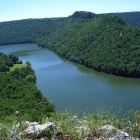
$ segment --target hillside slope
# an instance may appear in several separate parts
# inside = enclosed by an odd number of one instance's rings
[[[115,15],[125,20],[126,22],[127,23],[131,25],[132,26],[140,28],[140,12],[125,12],[123,13],[111,13],[111,15]]]
[[[105,14],[101,15],[97,15],[93,13],[87,12],[76,12],[72,15],[66,18],[61,18],[39,19],[31,19],[18,21],[6,22],[0,23],[0,44],[23,43],[28,43],[33,42],[38,44],[39,46],[46,47],[54,51],[63,57],[75,62],[85,65],[99,71],[122,76],[135,77],[140,77],[140,29],[132,27],[126,24],[125,21],[120,18],[119,17]]]
[[[37,40],[36,39],[44,36],[48,36],[58,28],[63,25],[64,18],[51,18],[49,19],[28,19],[15,21],[5,22],[1,22],[0,25],[0,44],[2,45],[7,44],[11,44],[28,43],[33,43]]]
[[[56,30],[56,32],[52,34],[49,38],[43,39],[38,40],[38,45],[51,49],[56,52],[63,57],[75,62],[82,64],[99,71],[105,72],[110,74],[114,74],[122,76],[136,77],[140,77],[140,63],[139,65],[140,57],[140,30],[127,25],[124,21],[119,18],[107,15],[102,15],[91,19],[87,22],[83,24],[84,20],[80,18],[74,19],[70,19],[64,27],[63,25],[63,31],[61,28]],[[73,22],[69,22],[72,20]]]
[[[0,53],[0,123],[4,121],[5,120],[7,121],[11,119],[15,114],[15,112],[18,112],[18,116],[22,117],[30,121],[42,121],[42,117],[47,116],[49,116],[53,111],[54,113],[54,107],[42,94],[37,88],[35,84],[36,80],[36,77],[34,72],[32,68],[27,64],[27,66],[23,68],[18,68],[12,71],[9,71],[11,66],[13,66],[13,64],[17,64],[21,63],[17,57],[12,55],[8,56],[2,53]]]

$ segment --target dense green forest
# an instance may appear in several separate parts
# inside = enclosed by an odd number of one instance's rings
[[[124,19],[126,22],[127,23],[135,27],[136,27],[140,28],[140,12],[126,12],[122,13],[111,13],[111,15],[115,15],[119,17]]]
[[[52,33],[58,28],[62,27],[66,19],[64,18],[54,18],[47,19],[47,18],[45,19],[29,19],[16,21],[6,22],[1,22],[0,25],[0,44],[2,45],[7,44],[11,44],[28,43],[34,43],[38,38],[46,36],[49,37],[51,33]]]
[[[72,61],[82,64],[99,71],[105,72],[110,74],[114,74],[122,76],[135,77],[140,77],[140,29],[128,25],[129,19],[134,13],[135,19],[132,24],[132,18],[130,18],[131,25],[139,27],[139,17],[138,19],[139,12],[129,13],[122,16],[126,21],[117,16],[109,14],[102,14],[98,15],[93,13],[87,12],[81,11],[83,12],[76,12],[72,15],[68,17],[64,18],[57,18],[35,19],[20,20],[18,21],[4,22],[0,23],[0,44],[26,43],[36,43],[42,47],[46,47],[54,51],[63,57]]]
[[[27,62],[27,66],[23,68],[18,68],[13,71],[9,71],[10,67],[14,65],[12,64],[17,64],[22,63],[16,56],[10,55],[9,56],[2,53],[0,53],[0,100],[1,98],[0,105],[0,121],[2,121],[2,119],[7,120],[11,118],[10,116],[13,116],[17,110],[19,112],[18,116],[24,117],[24,119],[32,121],[41,121],[44,116],[49,116],[53,111],[54,113],[54,107],[46,98],[42,96],[41,92],[38,90],[35,84],[36,80],[36,78],[35,74],[33,70],[29,64],[31,63]]]

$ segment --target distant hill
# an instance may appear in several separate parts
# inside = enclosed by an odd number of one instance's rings
[[[127,23],[135,27],[136,27],[140,28],[140,12],[127,12],[123,13],[111,13],[111,15],[115,15],[119,17],[124,19],[126,22]]]
[[[115,15],[107,14],[103,14],[99,15],[89,12],[79,11],[68,17],[64,18],[57,18],[35,19],[30,19],[17,21],[5,22],[0,23],[0,44],[26,43],[36,43],[40,46],[49,48],[57,53],[61,56],[72,61],[79,63],[96,70],[108,73],[122,76],[135,77],[140,77],[140,28],[135,28],[129,25],[121,18]]]
[[[94,18],[96,15],[96,14],[90,12],[82,11],[78,11],[74,12],[71,16],[68,17],[73,18],[75,18],[88,19]]]
[[[48,18],[43,19],[29,19],[21,20],[6,22],[0,22],[0,44],[10,44],[27,43],[32,43],[36,41],[36,39],[44,36],[48,36],[56,30],[56,28],[58,28],[63,25],[65,18]]]

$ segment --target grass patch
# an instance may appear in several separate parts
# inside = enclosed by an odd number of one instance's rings
[[[67,111],[66,111],[59,113],[58,112],[52,113],[51,117],[47,118],[46,117],[42,118],[42,122],[43,124],[47,122],[53,122],[57,127],[57,129],[53,129],[53,130],[49,129],[49,128],[45,130],[44,135],[50,138],[56,138],[56,140],[79,140],[88,139],[86,140],[101,139],[101,138],[104,140],[109,138],[113,136],[117,133],[117,130],[123,131],[127,133],[136,140],[136,139],[139,140],[140,136],[140,112],[131,110],[125,115],[128,115],[124,117],[120,117],[116,114],[97,113],[95,114],[83,114],[83,116],[79,117]],[[22,117],[15,115],[6,117],[5,118],[0,125],[0,139],[2,140],[9,139],[25,139],[29,136],[24,132],[24,130],[26,126],[25,121]],[[113,132],[107,133],[103,133],[99,128],[106,125],[110,125],[114,127],[115,128]],[[36,135],[33,135],[33,139],[37,139]],[[13,132],[11,135],[11,130],[13,130]],[[20,128],[18,124],[19,124],[20,121]]]
[[[117,133],[117,130],[123,131],[128,133],[130,136],[140,138],[140,111],[135,111],[131,110],[127,112],[124,117],[119,117],[118,114],[114,113],[114,114],[103,113],[87,114],[83,114],[83,116],[79,117],[68,112],[57,113],[57,112],[52,115],[52,117],[48,118],[47,122],[52,122],[56,124],[57,128],[58,129],[54,131],[54,138],[56,134],[57,135],[58,132],[62,132],[63,133],[63,138],[60,139],[63,140],[68,140],[64,138],[66,136],[67,136],[73,140],[82,140],[86,137],[89,137],[88,140],[92,140],[94,138],[100,138],[104,137],[108,138],[112,136]],[[100,131],[100,128],[103,126],[109,126],[107,125],[112,126],[115,128],[112,132],[104,134]]]
[[[18,68],[18,69],[23,68],[27,66],[27,64],[14,64],[14,66],[10,67],[10,72],[11,72]]]

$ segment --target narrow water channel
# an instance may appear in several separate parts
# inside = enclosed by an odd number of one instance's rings
[[[79,113],[97,111],[103,110],[104,111],[117,111],[121,109],[125,111],[132,109],[136,110],[140,110],[140,79],[130,78],[125,78],[117,76],[107,74],[100,72],[95,71],[78,64],[76,64],[61,58],[53,52],[47,49],[39,47],[35,44],[20,44],[18,45],[10,45],[0,46],[0,52],[3,52],[7,54],[13,54],[18,56],[23,62],[30,61],[35,72],[37,77],[37,87],[41,90],[42,94],[54,104],[57,111],[61,111],[65,109],[69,109],[72,111]]]

